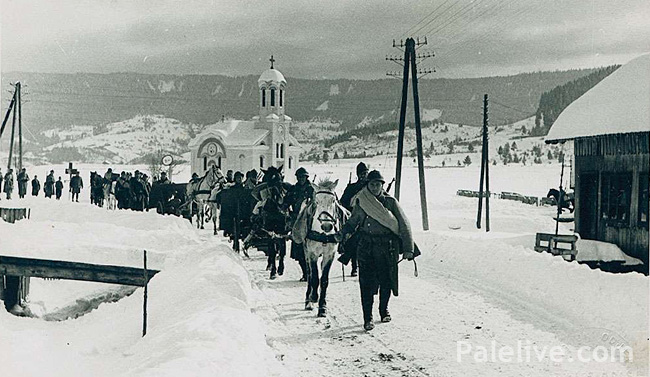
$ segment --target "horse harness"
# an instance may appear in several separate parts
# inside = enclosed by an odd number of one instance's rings
[[[321,229],[325,232],[329,232],[333,229],[336,230],[334,234],[327,234],[315,231],[311,227],[311,221],[308,223],[310,228],[306,234],[306,238],[314,241],[323,243],[324,245],[328,243],[339,243],[335,238],[335,234],[340,230],[336,226],[337,220],[333,215],[326,211],[322,211],[317,218],[321,225]],[[332,195],[336,197],[336,194],[328,191],[318,191],[313,195],[322,194],[327,194]],[[315,210],[315,201],[312,205]]]

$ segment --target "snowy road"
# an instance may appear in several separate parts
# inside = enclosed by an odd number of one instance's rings
[[[368,333],[362,329],[361,308],[357,278],[351,278],[347,268],[346,281],[342,281],[340,264],[336,263],[332,270],[328,294],[329,314],[327,319],[317,318],[316,313],[304,310],[305,283],[297,282],[300,275],[297,263],[289,261],[286,275],[272,281],[265,270],[266,260],[261,253],[253,251],[251,259],[243,261],[258,289],[253,311],[264,319],[268,327],[267,342],[290,375],[359,376],[523,376],[580,376],[592,372],[606,372],[610,375],[627,375],[627,369],[621,364],[585,363],[568,362],[555,363],[547,358],[539,361],[534,358],[528,362],[476,362],[472,356],[463,355],[461,362],[457,361],[457,341],[464,341],[472,344],[489,346],[493,340],[499,345],[516,345],[518,341],[527,339],[538,345],[558,346],[566,343],[555,334],[541,328],[554,329],[559,333],[567,333],[572,326],[568,319],[559,319],[533,303],[517,302],[515,298],[481,286],[480,282],[456,274],[448,269],[443,274],[435,254],[419,258],[419,277],[413,277],[413,265],[400,265],[400,296],[391,300],[390,308],[393,320],[389,325],[378,322],[374,330]]]

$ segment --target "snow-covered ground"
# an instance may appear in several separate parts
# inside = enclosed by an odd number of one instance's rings
[[[18,318],[0,310],[0,364],[5,375],[110,376],[342,375],[357,376],[644,376],[648,375],[648,277],[635,273],[615,275],[593,270],[584,265],[533,251],[535,232],[553,232],[553,209],[493,198],[490,203],[491,232],[475,229],[477,199],[456,196],[457,189],[478,189],[479,166],[426,170],[429,231],[422,230],[416,169],[408,161],[404,173],[401,201],[410,219],[423,255],[417,260],[419,276],[413,277],[413,263],[400,263],[400,296],[391,300],[392,324],[380,324],[370,333],[363,332],[357,279],[348,276],[342,281],[340,263],[332,269],[328,299],[330,316],[322,320],[303,310],[304,288],[297,264],[290,262],[284,276],[269,282],[262,253],[253,251],[250,259],[240,259],[223,239],[193,228],[183,219],[126,211],[111,212],[88,205],[88,192],[82,193],[80,203],[47,201],[43,198],[10,201],[12,206],[30,206],[33,218],[12,224],[0,223],[0,254],[100,263],[141,266],[142,250],[147,249],[151,267],[163,270],[151,280],[149,295],[149,323],[147,336],[141,339],[142,289],[113,303],[106,303],[78,318],[58,322],[43,320],[61,318],[131,293],[123,288],[100,284],[32,279],[30,305],[41,318]],[[491,192],[510,191],[543,197],[559,181],[559,164],[526,166],[492,166],[490,172]],[[339,160],[329,165],[306,165],[312,176],[339,178],[341,193],[356,162]],[[598,362],[592,349],[610,353],[610,345],[631,346],[634,358],[625,362]],[[367,162],[391,180],[395,161],[379,156]],[[567,353],[579,347],[591,347],[581,355],[590,361],[549,357],[555,346]],[[491,348],[515,350],[510,362],[492,359]],[[79,165],[85,180],[89,170],[106,171],[106,165]],[[176,173],[174,181],[187,181],[189,168]],[[487,351],[486,362],[481,358],[481,346]],[[522,361],[517,360],[517,349],[523,349]],[[119,171],[144,167],[113,167]],[[47,172],[51,167],[33,167]]]

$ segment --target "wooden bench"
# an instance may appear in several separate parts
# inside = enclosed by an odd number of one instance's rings
[[[536,243],[534,249],[538,252],[548,252],[553,255],[568,256],[570,261],[575,260],[577,252],[576,244],[578,237],[574,235],[559,235],[544,233],[536,233]],[[560,244],[569,245],[564,247],[560,247]]]

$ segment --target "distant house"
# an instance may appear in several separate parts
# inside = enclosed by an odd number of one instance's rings
[[[546,139],[546,143],[573,141],[576,207],[575,212],[575,229],[582,238],[604,241],[616,244],[627,254],[643,261],[647,269],[649,247],[648,226],[650,151],[650,53],[632,60],[617,70],[575,101],[562,112],[553,125]]]
[[[286,176],[292,176],[297,167],[302,147],[292,133],[292,119],[285,114],[286,100],[286,81],[282,73],[272,67],[264,71],[258,79],[259,95],[259,114],[248,121],[234,120],[224,120],[209,126],[200,134],[190,141],[192,172],[201,175],[214,164],[224,170],[229,170],[245,172],[254,169],[265,169],[271,166],[284,167],[283,172]]]

